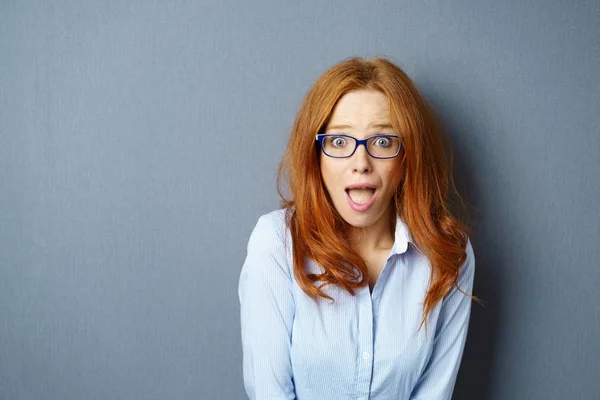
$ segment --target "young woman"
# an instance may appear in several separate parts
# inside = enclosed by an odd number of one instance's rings
[[[251,235],[239,282],[243,352],[243,367],[245,390],[251,399],[335,400],[340,399],[450,399],[463,351],[469,321],[474,270],[474,257],[466,226],[450,212],[460,200],[453,186],[446,144],[432,112],[407,75],[389,60],[352,58],[327,70],[309,91],[297,115],[279,174],[289,185],[291,199],[284,198],[284,208],[261,216]]]

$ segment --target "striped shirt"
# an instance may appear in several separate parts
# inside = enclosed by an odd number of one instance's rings
[[[290,232],[285,223],[285,210],[276,210],[259,218],[249,240],[246,259],[241,270],[239,284],[244,386],[250,399],[269,400],[289,399],[310,400],[364,399],[383,400],[391,399],[438,400],[451,398],[465,343],[472,299],[454,288],[437,304],[428,317],[427,328],[418,329],[422,318],[423,304],[430,279],[431,266],[428,260],[414,244],[406,224],[398,217],[395,232],[395,240],[385,265],[371,293],[368,285],[357,290],[355,297],[335,285],[327,285],[322,289],[336,301],[319,298],[316,302],[305,294],[294,279]],[[474,254],[469,240],[467,244],[467,259],[459,274],[459,286],[465,293],[471,293],[474,279]],[[307,271],[315,273],[323,272],[315,262],[308,260]]]

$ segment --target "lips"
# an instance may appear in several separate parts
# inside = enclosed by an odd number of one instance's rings
[[[359,212],[363,212],[367,210],[371,207],[375,200],[376,196],[376,186],[371,184],[354,184],[349,186],[345,189],[346,197],[348,203],[351,208],[355,211]]]

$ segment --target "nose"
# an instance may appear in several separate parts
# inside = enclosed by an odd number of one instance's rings
[[[367,152],[365,145],[359,145],[354,154],[352,155],[351,159],[353,171],[360,173],[366,173],[371,172],[372,168],[372,160],[370,156]]]

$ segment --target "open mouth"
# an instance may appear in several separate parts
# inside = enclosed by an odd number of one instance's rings
[[[374,193],[375,193],[375,189],[371,188],[355,188],[353,189],[346,189],[346,193],[348,193],[348,195],[355,203],[360,204],[365,204],[372,198]]]
[[[362,187],[351,187],[345,189],[346,195],[347,200],[349,205],[353,210],[362,212],[367,210],[373,203],[375,199],[376,195],[376,188],[369,186]]]

